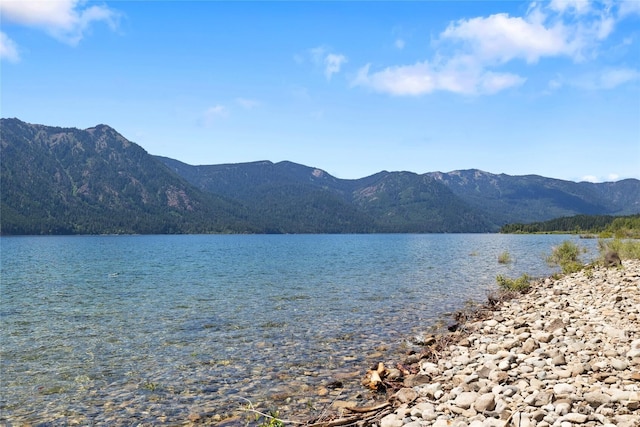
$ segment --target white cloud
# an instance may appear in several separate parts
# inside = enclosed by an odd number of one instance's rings
[[[333,53],[326,46],[319,46],[308,50],[313,63],[317,66],[323,68],[325,76],[329,81],[333,74],[339,73],[343,64],[347,62],[347,58],[345,55]]]
[[[378,92],[388,93],[394,95],[411,95],[415,96],[433,92],[436,88],[434,73],[427,62],[421,62],[414,65],[390,67],[370,74],[370,64],[366,65],[359,70],[356,77],[352,83],[355,86],[367,86]]]
[[[607,89],[611,89],[626,83],[636,81],[640,79],[640,73],[639,71],[626,68],[620,68],[618,69],[612,69],[606,70],[600,74],[599,79],[599,83],[601,88]]]
[[[329,81],[332,75],[339,72],[343,63],[347,62],[347,58],[344,55],[331,53],[326,56],[324,60],[325,64],[325,76]]]
[[[582,177],[581,181],[593,183],[607,182],[611,182],[618,181],[620,178],[619,174],[615,173],[609,173],[605,179],[603,179],[594,175],[587,175]]]
[[[226,119],[229,115],[229,110],[224,106],[219,104],[214,106],[210,107],[203,112],[200,119],[200,124],[206,127],[210,126],[219,119]]]
[[[14,41],[9,38],[5,33],[0,31],[0,59],[6,60],[10,62],[17,62],[21,59],[18,52],[18,48]]]
[[[105,22],[112,30],[117,27],[120,14],[104,5],[94,5],[87,7],[83,7],[85,1],[77,0],[56,0],[52,1],[20,0],[5,0],[0,3],[0,12],[5,20],[21,25],[41,29],[62,42],[72,45],[78,44],[93,22]]]
[[[396,48],[400,49],[401,50],[405,47],[405,43],[406,44],[404,40],[400,38],[399,38],[395,40],[395,44]]]
[[[636,81],[640,81],[640,71],[628,68],[609,68],[596,73],[589,74],[577,77],[572,84],[575,86],[584,89],[593,90],[612,89],[622,85]]]
[[[480,93],[489,94],[493,94],[509,88],[522,85],[526,80],[525,78],[511,73],[501,73],[486,71],[480,78],[478,86],[480,90]]]
[[[237,104],[238,104],[244,108],[249,110],[258,107],[260,104],[260,102],[256,100],[252,99],[244,98],[240,97],[235,100]]]
[[[435,54],[431,58],[411,64],[388,66],[373,72],[370,65],[361,68],[351,85],[369,87],[375,91],[395,95],[417,96],[440,90],[469,95],[492,94],[524,84],[527,78],[503,69],[512,62],[521,61],[531,67],[547,58],[565,57],[575,62],[582,62],[597,58],[603,40],[607,39],[616,27],[615,7],[606,0],[602,2],[592,2],[585,0],[555,0],[548,3],[532,3],[522,16],[512,16],[506,13],[502,13],[453,21],[434,39]],[[602,88],[613,87],[635,79],[635,73],[626,72],[602,74],[597,85]],[[550,84],[550,88],[558,88],[561,82],[557,80]]]
[[[478,60],[489,63],[504,63],[517,58],[523,59],[528,63],[534,63],[544,56],[573,55],[578,47],[571,40],[564,26],[560,24],[548,27],[543,24],[535,14],[529,20],[518,17],[511,17],[507,14],[497,14],[484,18],[480,17],[467,20],[461,20],[448,26],[446,30],[441,34],[441,39],[457,41],[465,43],[468,49]]]
[[[628,0],[620,2],[619,10],[619,16],[624,17],[628,15],[634,15],[632,14],[640,15],[640,1],[636,0]]]
[[[493,94],[508,88],[522,85],[526,79],[511,73],[503,73],[484,70],[476,66],[473,62],[468,63],[463,56],[454,59],[443,65],[435,67],[426,61],[406,66],[389,67],[380,71],[370,73],[370,63],[360,69],[351,85],[369,87],[378,92],[386,93],[399,96],[418,96],[427,94],[437,91],[447,91],[463,95]]]
[[[568,12],[572,12],[579,15],[585,14],[589,12],[591,8],[590,1],[588,0],[552,0],[548,6],[553,10],[562,13]]]
[[[596,176],[592,175],[587,175],[582,177],[581,181],[586,182],[596,183],[600,181],[598,179]]]

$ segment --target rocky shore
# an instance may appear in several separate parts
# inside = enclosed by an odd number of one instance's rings
[[[462,338],[438,351],[437,357],[429,351],[413,354],[406,361],[384,371],[388,382],[396,378],[400,385],[391,397],[392,407],[364,425],[377,425],[381,427],[466,426],[516,426],[520,427],[571,426],[605,426],[640,427],[640,260],[625,260],[622,268],[597,267],[557,279],[547,278],[534,285],[531,291],[516,298],[502,302],[498,308],[482,318],[462,325]]]

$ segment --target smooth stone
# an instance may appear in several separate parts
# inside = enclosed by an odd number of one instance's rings
[[[465,409],[469,409],[474,402],[478,399],[478,394],[475,392],[463,392],[458,395],[453,402],[454,405],[460,408]]]
[[[559,415],[563,415],[568,414],[571,408],[571,404],[566,402],[560,402],[555,405],[555,407],[554,412]]]
[[[494,343],[492,343],[487,346],[487,353],[492,354],[496,354],[501,349],[499,345]]]
[[[474,409],[478,412],[492,411],[496,405],[495,398],[495,394],[491,393],[486,393],[477,398],[473,405]]]
[[[413,389],[414,388],[401,388],[395,395],[396,398],[399,402],[404,403],[408,403],[412,402],[418,398],[419,397],[418,392]]]
[[[567,413],[567,414],[563,416],[563,419],[572,423],[577,423],[581,424],[586,422],[588,420],[588,416],[586,414],[576,413]]]
[[[380,427],[400,427],[404,425],[404,424],[403,420],[398,418],[396,414],[392,413],[387,415],[380,420]]]
[[[608,395],[599,391],[592,392],[586,393],[583,396],[584,401],[591,406],[595,408],[608,403],[612,398]]]
[[[565,365],[566,363],[566,361],[564,355],[560,354],[554,357],[553,357],[551,362],[554,366],[558,366]]]
[[[553,390],[556,395],[567,395],[572,394],[576,392],[576,387],[570,384],[562,383],[561,383],[554,385]]]
[[[553,397],[554,396],[550,393],[545,391],[542,391],[537,394],[533,400],[532,405],[536,407],[541,407],[546,405],[550,403]]]
[[[616,370],[621,371],[625,370],[629,366],[628,362],[622,360],[616,359],[611,359],[610,363],[612,367]]]
[[[531,338],[528,338],[524,343],[521,349],[524,354],[529,354],[539,347],[539,346],[535,339]]]

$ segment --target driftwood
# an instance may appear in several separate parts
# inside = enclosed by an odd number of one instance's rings
[[[347,407],[346,409],[352,412],[362,413],[378,411],[388,407],[392,405],[391,404],[390,402],[386,402],[379,405],[374,406],[370,407]]]
[[[373,390],[378,391],[384,388],[383,378],[389,373],[382,362],[380,362],[375,370],[368,370],[363,379],[362,384]]]
[[[346,426],[367,423],[371,423],[375,420],[378,420],[392,412],[391,404],[390,402],[386,402],[379,405],[368,407],[346,407],[347,410],[357,413],[358,415],[348,417],[340,418],[334,420],[317,422],[311,424],[307,424],[307,427],[329,427]]]

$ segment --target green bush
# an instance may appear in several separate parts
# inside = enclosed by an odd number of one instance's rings
[[[598,244],[600,253],[601,260],[603,260],[606,253],[610,251],[617,252],[621,259],[640,259],[640,240],[622,239],[617,238],[612,240],[599,240]]]
[[[507,264],[511,262],[512,260],[510,255],[509,252],[505,251],[498,256],[498,262],[501,264]]]
[[[528,290],[530,286],[531,277],[526,274],[524,274],[516,279],[507,278],[507,277],[500,275],[497,276],[496,279],[498,285],[502,290],[507,291],[524,292]]]
[[[549,264],[553,266],[559,266],[564,274],[568,274],[580,271],[584,268],[584,263],[579,259],[580,254],[586,252],[586,249],[580,247],[576,244],[570,241],[564,241],[560,246],[554,247],[551,254],[546,259]]]

